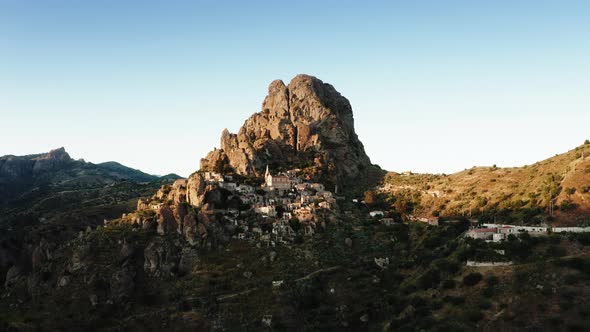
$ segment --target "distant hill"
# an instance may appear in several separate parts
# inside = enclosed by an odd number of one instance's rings
[[[167,175],[160,176],[160,180],[176,180],[184,178],[174,173],[169,173],[171,174],[165,174]]]
[[[46,153],[22,156],[9,155],[0,157],[0,205],[13,201],[32,190],[37,190],[43,187],[55,187],[75,189],[111,184],[122,181],[143,182],[159,181],[160,177],[148,174],[113,161],[97,164],[72,159],[63,147]],[[169,176],[161,179],[166,180]]]
[[[475,167],[450,175],[416,174],[401,174],[389,172],[380,190],[401,200],[405,199],[411,201],[414,208],[413,214],[428,216],[440,214],[442,216],[461,215],[477,217],[492,217],[512,219],[516,218],[523,222],[553,222],[557,224],[573,225],[588,222],[587,217],[590,213],[590,143],[586,143],[572,150],[528,166],[510,168],[486,167]]]
[[[145,173],[141,171],[136,169],[130,168],[114,161],[97,164],[98,167],[108,171],[111,176],[129,180],[137,182],[146,182],[153,181],[159,179],[159,177]]]

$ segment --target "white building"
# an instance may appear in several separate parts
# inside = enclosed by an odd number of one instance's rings
[[[373,211],[369,212],[369,214],[371,217],[382,217],[384,216],[384,212],[382,211]]]
[[[474,239],[480,239],[488,241],[493,241],[494,237],[494,234],[497,234],[497,228],[475,228],[477,229],[472,229],[468,231],[466,235]]]
[[[566,232],[577,233],[581,233],[590,232],[590,227],[553,227],[552,230],[552,232],[557,233]]]
[[[275,206],[271,205],[266,205],[268,206],[259,206],[254,208],[255,212],[261,214],[266,215],[272,217],[276,216],[276,211]]]
[[[291,188],[291,182],[288,176],[284,175],[277,175],[273,176],[270,172],[268,166],[267,166],[265,174],[265,187],[271,190],[277,189],[278,190],[287,190]]]
[[[204,174],[204,178],[206,182],[211,183],[215,183],[224,182],[224,178],[220,173],[214,172],[205,172]]]

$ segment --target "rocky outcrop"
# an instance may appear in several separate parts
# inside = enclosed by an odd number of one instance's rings
[[[324,181],[335,184],[348,181],[366,173],[367,168],[372,164],[355,132],[352,108],[348,100],[335,90],[333,86],[311,76],[298,74],[287,86],[280,80],[273,81],[269,86],[268,94],[263,103],[261,112],[253,115],[248,119],[236,134],[232,134],[226,128],[221,135],[221,149],[215,149],[201,160],[201,169],[225,172],[230,171],[245,175],[261,175],[268,163],[274,168],[287,167],[314,168]]]
[[[0,157],[0,180],[7,182],[18,182],[26,180],[40,173],[60,168],[73,161],[63,147],[62,147],[43,154],[28,156],[6,156]]]
[[[162,235],[171,233],[176,230],[176,221],[172,210],[169,206],[163,205],[165,206],[161,206],[157,212],[157,224],[158,222],[157,230],[158,234]]]
[[[188,178],[187,185],[186,199],[189,204],[193,206],[201,206],[204,200],[206,191],[206,183],[203,177],[199,173],[194,173]]]
[[[57,168],[66,164],[72,160],[69,155],[65,150],[66,149],[62,147],[57,149],[53,150],[46,154],[34,159],[33,173],[37,173],[46,171]]]
[[[173,275],[177,271],[180,258],[179,249],[173,245],[159,238],[155,238],[144,250],[144,269],[149,275],[157,277],[165,277]]]

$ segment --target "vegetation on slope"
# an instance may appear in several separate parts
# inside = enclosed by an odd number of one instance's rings
[[[518,223],[552,223],[556,225],[570,225],[587,224],[590,213],[590,144],[585,144],[568,152],[531,165],[516,168],[476,167],[450,175],[412,174],[389,173],[381,190],[393,200],[410,198],[411,204],[403,213],[427,216],[469,216],[489,221],[494,220]]]

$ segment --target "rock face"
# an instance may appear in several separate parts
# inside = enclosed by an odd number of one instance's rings
[[[289,167],[307,168],[312,166],[325,182],[336,184],[346,182],[364,174],[372,164],[355,132],[352,108],[348,100],[337,92],[333,86],[311,76],[298,74],[287,86],[280,80],[273,81],[269,86],[268,94],[263,103],[261,112],[253,115],[248,119],[236,134],[232,134],[226,128],[221,134],[221,149],[215,149],[201,160],[201,169],[215,171],[232,171],[244,175],[262,175],[267,164],[272,168]]]
[[[30,177],[39,173],[60,167],[73,161],[63,147],[62,147],[43,154],[22,157],[12,156],[6,156],[0,157],[0,179],[5,179],[5,181],[18,181]]]

